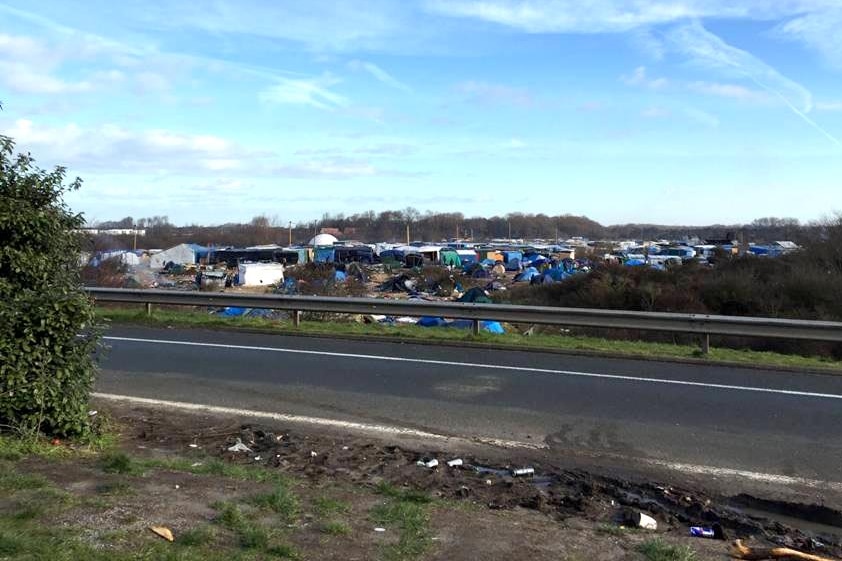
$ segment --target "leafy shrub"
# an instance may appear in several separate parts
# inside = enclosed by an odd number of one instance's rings
[[[0,424],[28,431],[40,431],[57,435],[79,434],[87,430],[87,403],[95,372],[94,353],[97,345],[98,333],[92,303],[80,287],[79,259],[81,248],[79,236],[71,232],[84,224],[81,215],[73,214],[63,201],[63,194],[80,187],[80,179],[64,186],[65,169],[60,167],[47,171],[37,168],[28,153],[13,156],[14,144],[10,138],[0,136]]]

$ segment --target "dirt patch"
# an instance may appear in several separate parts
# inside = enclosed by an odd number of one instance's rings
[[[239,423],[235,420],[142,409],[124,409],[113,412],[131,430],[129,442],[139,450],[152,455],[181,454],[189,456],[212,455],[240,465],[260,465],[307,480],[316,488],[341,482],[372,488],[385,482],[394,486],[422,491],[438,498],[479,508],[461,520],[450,533],[442,531],[438,546],[452,542],[466,543],[464,532],[479,511],[484,513],[479,519],[494,511],[507,518],[517,512],[541,513],[540,520],[563,528],[567,523],[589,524],[591,528],[617,526],[618,518],[630,510],[645,512],[658,521],[659,532],[679,538],[687,535],[689,526],[720,524],[729,538],[741,538],[828,555],[842,555],[842,518],[838,511],[817,505],[805,505],[766,500],[749,496],[733,497],[710,495],[694,489],[608,477],[515,457],[505,464],[498,458],[462,455],[462,467],[447,467],[444,462],[455,458],[455,454],[438,449],[410,449],[382,444],[360,437],[311,434],[282,427]],[[239,440],[250,448],[250,453],[233,453],[226,450]],[[515,477],[511,470],[526,467],[534,468],[534,475]],[[417,465],[418,460],[438,459],[440,466],[430,469]],[[701,547],[707,547],[707,540],[692,540]],[[506,527],[494,535],[504,536],[510,527]],[[478,547],[486,541],[477,539]],[[458,540],[451,534],[459,531]]]

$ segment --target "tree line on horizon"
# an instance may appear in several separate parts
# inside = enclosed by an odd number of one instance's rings
[[[245,223],[228,223],[220,225],[174,225],[165,215],[136,219],[131,217],[90,225],[102,229],[145,229],[147,234],[136,242],[147,248],[165,248],[185,242],[219,246],[225,245],[242,246],[273,243],[284,244],[305,244],[316,234],[324,231],[337,235],[338,239],[365,242],[405,242],[408,229],[410,241],[438,242],[456,238],[480,241],[495,239],[540,239],[563,242],[575,236],[593,240],[642,239],[649,240],[666,239],[670,240],[690,238],[766,242],[781,240],[790,240],[801,243],[810,238],[819,224],[802,224],[797,219],[769,217],[757,219],[747,224],[696,226],[641,224],[603,225],[585,216],[514,213],[489,217],[467,217],[462,213],[420,212],[411,207],[403,210],[370,211],[348,215],[340,214],[325,214],[317,221],[289,223],[274,217],[260,215]],[[135,242],[131,236],[97,236],[95,249],[113,249],[131,247]]]

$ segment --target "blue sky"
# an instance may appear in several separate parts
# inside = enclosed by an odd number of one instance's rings
[[[837,0],[540,0],[192,1],[0,1],[0,133],[13,137],[44,166],[63,164],[86,181],[67,201],[91,220],[167,215],[176,223],[223,223],[265,214],[282,222],[314,219],[322,214],[415,207],[422,211],[459,211],[468,216],[528,212],[583,214],[604,223],[647,222],[694,224],[746,222],[761,216],[788,216],[811,221],[841,208],[842,141],[842,4]]]

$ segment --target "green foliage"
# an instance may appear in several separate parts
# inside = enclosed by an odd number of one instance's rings
[[[669,544],[659,538],[655,538],[642,543],[637,548],[640,553],[649,561],[693,561],[697,559],[695,551],[687,546],[680,546]]]
[[[297,496],[293,493],[284,485],[277,485],[271,493],[257,495],[251,498],[251,503],[258,507],[270,510],[279,515],[284,522],[291,523],[295,521],[298,515],[300,506]]]
[[[84,224],[82,215],[72,213],[62,199],[65,193],[79,188],[81,181],[77,179],[65,186],[65,169],[60,167],[47,171],[37,168],[29,154],[14,155],[14,143],[10,138],[0,136],[0,423],[31,434],[39,432],[64,436],[84,433],[88,430],[87,405],[95,374],[94,354],[98,339],[96,319],[91,301],[81,289],[79,268],[80,238],[71,232]]]
[[[123,452],[114,451],[106,454],[101,458],[100,463],[103,470],[108,473],[113,473],[131,475],[142,475],[144,470],[142,465]]]
[[[322,530],[325,534],[337,536],[340,535],[348,535],[351,531],[350,527],[346,523],[339,521],[331,521],[323,524]]]

